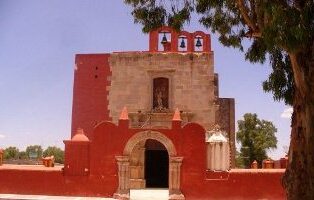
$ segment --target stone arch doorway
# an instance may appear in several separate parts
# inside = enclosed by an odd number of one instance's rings
[[[146,188],[168,188],[169,174],[169,156],[167,151],[163,144],[157,141],[158,140],[147,139],[145,143],[144,164],[144,172],[145,182]],[[131,182],[132,180],[132,172],[131,174]],[[131,186],[132,188],[132,183]]]
[[[169,195],[169,199],[184,199],[184,195],[182,193],[180,189],[180,178],[181,166],[183,157],[178,157],[176,149],[174,145],[170,139],[160,132],[148,130],[149,131],[143,131],[136,134],[129,139],[124,149],[122,156],[116,156],[118,167],[118,171],[119,183],[117,191],[114,195],[114,198],[121,199],[129,199],[130,189],[130,185],[131,187],[130,181],[132,166],[130,168],[130,164],[132,161],[132,154],[136,148],[146,143],[146,141],[156,141],[161,144],[165,148],[168,155],[168,163],[169,161],[168,170],[169,175],[168,177]],[[141,150],[144,151],[144,149]]]

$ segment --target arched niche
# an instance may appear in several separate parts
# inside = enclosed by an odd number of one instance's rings
[[[170,87],[170,83],[169,78],[163,77],[156,77],[151,81],[153,81],[152,90],[152,108],[154,111],[158,111],[160,112],[169,110],[170,106],[169,96],[170,90],[169,92]]]
[[[178,33],[178,51],[181,52],[191,52],[193,48],[193,44],[194,45],[192,41],[193,37],[192,39],[192,34],[186,31],[182,31]],[[180,47],[182,42],[182,40],[183,40],[186,46],[186,48],[182,48]]]
[[[205,33],[201,31],[197,31],[193,33],[192,32],[193,44],[193,51],[196,52],[206,52],[210,51],[210,36],[209,34],[205,34]],[[202,48],[201,49],[197,49],[195,45],[198,38],[200,39],[202,44]]]
[[[169,39],[169,46],[166,51],[170,51],[175,52],[178,50],[177,47],[177,32],[173,29],[171,27],[165,26],[163,26],[154,30],[149,33],[149,49],[152,53],[153,52],[165,51],[165,49],[160,49],[159,46],[161,41],[162,35],[160,38],[160,34],[166,33],[168,34],[167,39]]]

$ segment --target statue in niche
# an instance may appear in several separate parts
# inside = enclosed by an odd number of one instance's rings
[[[155,91],[157,103],[157,109],[162,109],[164,108],[163,103],[163,98],[164,94],[163,94],[165,90],[165,88],[163,87],[159,88],[161,87],[157,88],[156,89],[156,93]]]
[[[167,112],[168,108],[169,108],[168,103],[168,98],[169,82],[167,78],[155,78],[153,82],[153,111],[156,112]]]

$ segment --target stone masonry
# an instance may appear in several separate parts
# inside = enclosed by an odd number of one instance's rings
[[[140,110],[146,112],[151,110],[152,106],[152,79],[158,77],[164,77],[168,78],[170,83],[169,90],[169,98],[170,110],[173,111],[177,108],[182,111],[192,113],[192,122],[196,122],[208,129],[215,123],[215,116],[216,106],[214,106],[215,99],[214,92],[214,80],[213,57],[213,53],[182,54],[176,53],[138,53],[114,53],[110,56],[111,78],[111,85],[108,89],[109,91],[108,98],[109,102],[108,109],[113,122],[117,122],[121,110],[125,105],[130,113]]]

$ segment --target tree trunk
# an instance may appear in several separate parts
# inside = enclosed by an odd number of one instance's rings
[[[289,54],[293,69],[295,84],[296,85],[295,90],[293,106],[294,111],[292,117],[292,125],[290,146],[289,153],[289,163],[283,179],[283,184],[286,190],[288,200],[314,200],[314,43],[311,42],[307,50],[305,50],[296,54]]]

